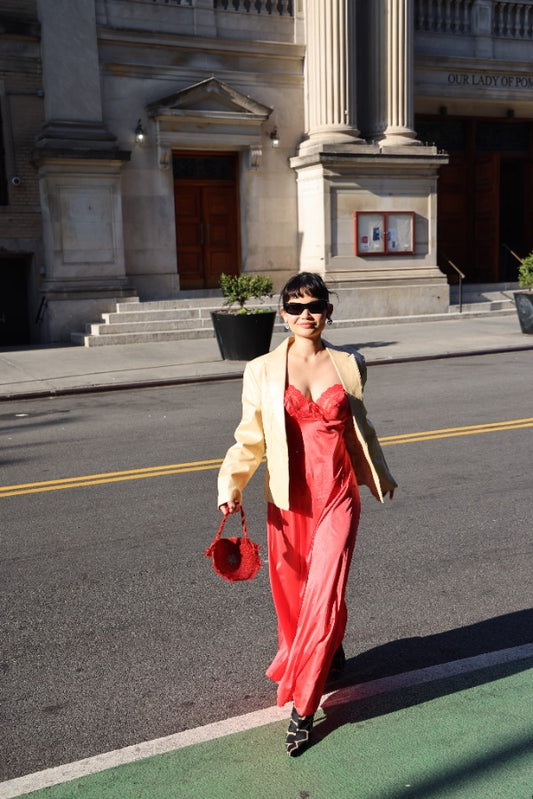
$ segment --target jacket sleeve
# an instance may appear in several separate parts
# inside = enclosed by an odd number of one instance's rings
[[[387,464],[374,427],[367,415],[367,411],[363,399],[353,397],[351,403],[356,412],[354,415],[368,448],[368,454],[379,480],[382,497],[391,490],[397,487],[397,483],[391,473]],[[367,371],[365,359],[359,352],[353,353],[361,379],[361,386],[365,386],[367,378]],[[347,437],[348,452],[353,453],[356,445],[355,433],[352,427]],[[361,474],[364,484],[370,484],[365,475]]]
[[[387,464],[373,424],[368,418],[365,409],[364,424],[364,434],[367,442],[369,454],[379,478],[382,495],[384,495],[393,489],[397,487],[397,483],[391,473]]]
[[[248,363],[243,376],[242,403],[242,416],[234,434],[236,443],[230,447],[224,459],[218,475],[218,507],[232,499],[242,502],[242,492],[263,459],[265,447],[261,408],[261,391],[255,374]]]

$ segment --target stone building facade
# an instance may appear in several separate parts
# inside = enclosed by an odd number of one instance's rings
[[[516,278],[516,254],[533,250],[533,3],[487,0],[0,0],[0,104],[3,159],[0,170],[0,346],[63,341],[121,298],[162,299],[205,294],[217,286],[219,273],[258,272],[270,274],[277,289],[293,271],[317,270],[353,304],[353,314],[365,318],[442,312],[447,309],[454,262],[472,283],[510,283]]]

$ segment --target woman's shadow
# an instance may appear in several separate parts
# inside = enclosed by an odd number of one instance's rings
[[[326,691],[331,692],[321,706],[327,717],[318,723],[313,733],[313,742],[317,743],[343,724],[354,723],[384,715],[471,687],[484,684],[532,667],[533,651],[527,657],[510,654],[500,662],[498,656],[473,663],[471,669],[458,673],[435,670],[434,678],[430,672],[419,679],[413,674],[413,681],[404,678],[405,673],[426,669],[522,646],[533,642],[533,609],[526,609],[453,630],[425,637],[402,639],[377,647],[348,660],[341,679],[326,685]]]

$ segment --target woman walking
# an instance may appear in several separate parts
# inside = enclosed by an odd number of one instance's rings
[[[326,344],[321,337],[333,311],[327,286],[319,275],[303,272],[291,277],[281,292],[281,314],[292,335],[275,350],[248,363],[243,377],[242,418],[235,432],[236,443],[228,450],[218,476],[218,505],[224,513],[239,511],[244,488],[266,453],[265,493],[267,501],[268,554],[271,588],[278,621],[278,651],[266,674],[278,684],[277,705],[294,702],[286,739],[287,754],[297,756],[308,746],[314,718],[329,672],[339,671],[344,663],[343,640],[347,616],[344,596],[360,513],[359,485],[366,484],[380,502],[387,493],[392,498],[396,484],[387,466],[363,402],[363,385],[367,375],[361,355]]]

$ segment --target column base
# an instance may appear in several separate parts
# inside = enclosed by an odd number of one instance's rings
[[[110,310],[116,298],[135,294],[127,277],[125,267],[120,179],[122,161],[114,150],[77,149],[76,144],[62,142],[59,146],[39,150],[39,177],[42,211],[46,277],[41,288],[48,307],[43,318],[48,331],[48,341],[68,341],[71,332],[85,328],[85,322],[94,321],[104,311]]]
[[[334,306],[333,319],[341,325],[349,321],[366,320],[439,314],[447,314],[449,307],[449,287],[444,276],[415,280],[385,281],[368,285],[366,281],[340,279],[336,280],[332,274],[326,274],[325,278],[330,289],[334,292],[333,299]]]
[[[335,285],[355,290],[354,297],[365,298],[364,306],[356,312],[364,318],[439,313],[447,310],[449,293],[446,277],[436,264],[436,192],[438,169],[448,158],[424,147],[401,148],[401,152],[390,152],[376,144],[344,149],[323,148],[319,153],[307,153],[291,160],[291,166],[297,171],[300,254],[300,269],[318,272]],[[414,253],[358,254],[355,239],[354,215],[360,211],[377,213],[384,212],[411,212],[415,220],[415,244]]]
[[[421,146],[422,142],[417,139],[417,135],[415,131],[407,128],[390,128],[385,131],[377,140],[379,144],[382,148],[389,148]]]
[[[349,128],[350,129],[336,130],[326,129],[314,132],[307,137],[299,146],[299,154],[304,155],[313,152],[319,151],[325,148],[330,148],[341,149],[345,147],[358,146],[367,142],[359,136],[359,131]]]
[[[108,158],[126,161],[132,156],[130,151],[120,150],[115,136],[109,132],[102,123],[92,122],[76,122],[65,120],[50,120],[43,127],[37,137],[33,154],[34,160],[38,163],[43,159],[49,157],[65,157]]]
[[[45,305],[43,320],[47,343],[70,343],[72,332],[84,332],[88,323],[98,321],[103,313],[112,312],[115,308],[116,302],[138,297],[135,291],[125,279],[121,281],[111,281],[92,284],[81,281],[66,281],[62,283],[54,281],[45,281],[42,287],[42,294]]]

